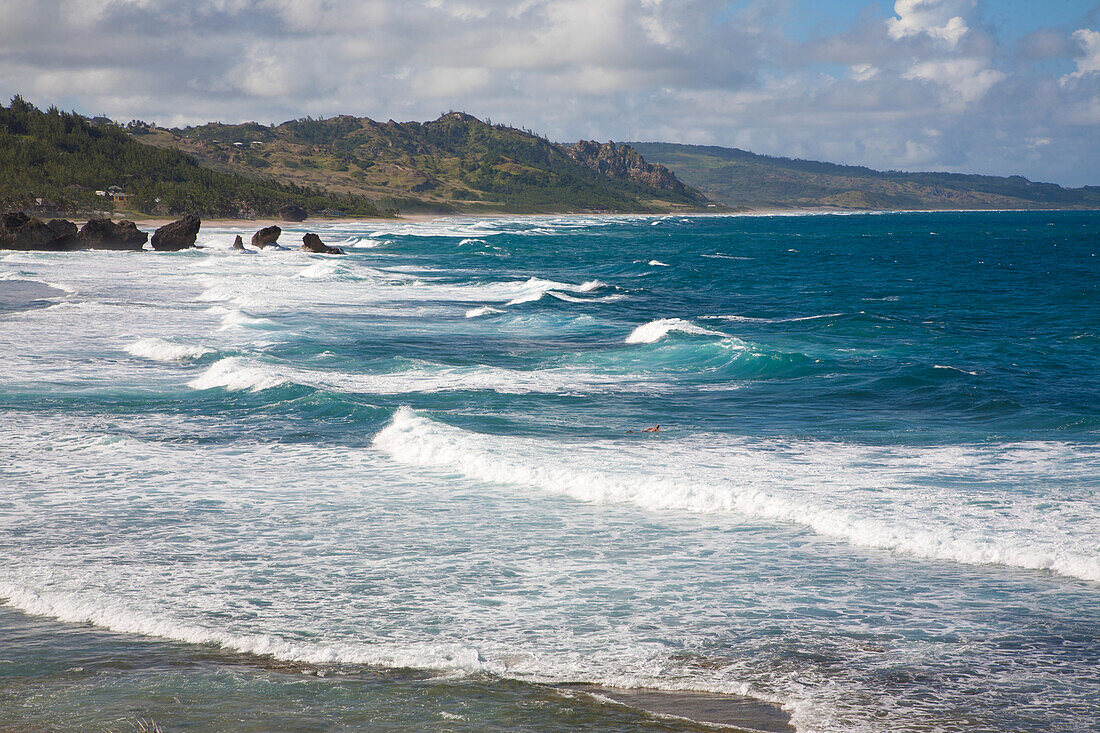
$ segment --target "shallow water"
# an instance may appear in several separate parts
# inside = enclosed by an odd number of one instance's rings
[[[1042,212],[776,217],[552,217],[316,226],[325,242],[348,248],[344,258],[277,250],[242,256],[229,250],[236,230],[203,228],[200,251],[176,253],[0,253],[0,290],[13,281],[50,283],[44,307],[0,314],[0,482],[11,488],[0,498],[0,598],[36,632],[5,637],[0,678],[32,694],[0,695],[0,725],[102,729],[139,714],[186,729],[189,709],[171,700],[216,700],[234,688],[233,710],[196,702],[190,725],[252,731],[262,710],[278,710],[302,730],[358,725],[519,729],[692,726],[571,692],[572,684],[733,694],[782,705],[798,731],[1078,731],[1098,729],[1100,639],[1100,315],[1097,213]],[[91,622],[79,654],[126,661],[127,674],[66,677],[69,625]]]

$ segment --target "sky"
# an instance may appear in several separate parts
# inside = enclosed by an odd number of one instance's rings
[[[452,109],[528,129],[563,143],[579,139],[661,141],[739,147],[753,152],[902,170],[932,170],[1011,175],[1069,185],[1100,185],[1100,0],[0,0],[0,100],[19,94],[38,105],[175,126],[211,121],[276,123],[297,117],[349,114],[383,120],[428,120]]]

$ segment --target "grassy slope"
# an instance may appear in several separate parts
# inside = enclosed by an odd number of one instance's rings
[[[302,119],[271,127],[250,123],[238,125],[211,124],[176,130],[157,129],[135,139],[147,144],[184,151],[208,168],[262,180],[288,182],[365,196],[405,211],[433,210],[545,212],[570,211],[658,211],[699,208],[701,200],[627,181],[613,180],[574,161],[559,146],[524,130],[485,123],[462,113],[449,113],[432,122],[379,123],[369,119],[344,116],[324,120]]]
[[[9,107],[0,106],[0,205],[4,209],[25,209],[36,212],[35,200],[44,199],[43,208],[53,212],[74,213],[115,209],[109,200],[94,193],[117,184],[131,197],[119,210],[154,215],[174,215],[186,212],[207,216],[236,216],[243,210],[252,210],[261,215],[274,215],[283,205],[298,204],[315,213],[330,207],[365,216],[381,215],[374,203],[365,199],[336,196],[317,190],[285,185],[282,181],[262,182],[229,173],[209,170],[197,164],[192,158],[174,150],[161,150],[138,144],[127,131],[108,121],[93,121],[73,113],[64,113],[54,109],[42,111],[16,97]]]
[[[939,173],[880,172],[868,168],[758,155],[736,149],[663,143],[631,143],[647,160],[667,166],[684,182],[699,189],[714,200],[729,206],[754,208],[815,207],[860,209],[1100,208],[1100,186],[1069,190],[1053,184],[1035,183],[1018,176],[1003,177]]]

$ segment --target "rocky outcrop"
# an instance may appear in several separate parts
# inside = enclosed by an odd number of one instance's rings
[[[75,248],[76,240],[76,227],[70,222],[55,220],[47,224],[38,219],[29,217],[24,212],[11,212],[0,217],[0,249],[10,249],[26,251],[63,251]]]
[[[62,219],[52,219],[46,224],[57,236],[59,240],[74,244],[78,233],[78,227],[73,222]]]
[[[232,246],[234,250],[244,251],[245,249],[242,237],[239,235],[237,235],[234,241]]]
[[[601,144],[597,142],[583,140],[563,149],[569,157],[597,172],[610,178],[630,181],[662,191],[674,193],[693,201],[704,201],[704,197],[697,191],[688,187],[681,181],[665,166],[650,164],[635,150],[627,145],[617,145],[612,142]]]
[[[277,244],[277,241],[282,231],[280,227],[273,225],[261,229],[252,236],[251,242],[252,246],[259,248]]]
[[[307,233],[303,238],[302,250],[307,252],[316,253],[344,255],[346,253],[340,248],[325,245],[315,233]]]
[[[109,219],[91,219],[80,230],[77,236],[77,248],[112,250],[128,250],[137,251],[143,248],[148,239],[148,234],[140,231],[132,221],[124,220],[120,221],[116,224]]]
[[[300,206],[295,204],[289,204],[282,207],[279,211],[280,216],[284,221],[299,222],[304,221],[308,216],[308,212]]]
[[[194,247],[201,224],[201,220],[196,215],[188,214],[181,219],[165,225],[157,229],[152,236],[151,243],[154,250],[161,251],[178,251],[189,248]]]

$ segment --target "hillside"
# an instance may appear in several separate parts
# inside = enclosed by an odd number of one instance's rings
[[[630,143],[646,160],[665,165],[687,184],[698,189],[715,201],[736,208],[821,208],[883,210],[910,209],[1000,209],[1100,208],[1100,186],[1069,189],[1053,184],[1032,182],[1020,176],[1004,177],[942,173],[883,172],[861,167],[758,155],[737,149],[664,143]]]
[[[527,131],[483,121],[456,111],[429,122],[380,123],[370,119],[343,116],[327,119],[304,118],[269,127],[254,123],[231,125],[213,123],[180,129],[139,128],[134,139],[151,146],[182,151],[208,168],[257,180],[285,182],[363,196],[400,210],[549,212],[578,211],[653,212],[706,207],[706,198],[683,184],[668,169],[646,163],[638,153],[621,146],[583,142],[567,148]]]
[[[106,119],[92,119],[52,108],[43,112],[16,96],[9,107],[0,108],[0,210],[20,209],[40,215],[55,214],[89,215],[96,212],[165,215],[189,213],[205,216],[235,217],[245,215],[274,216],[283,206],[298,205],[313,213],[334,210],[357,216],[383,216],[373,202],[363,197],[332,194],[315,188],[281,181],[259,181],[230,173],[209,170],[181,152],[138,144],[131,133]]]

